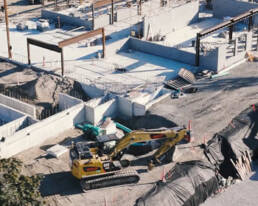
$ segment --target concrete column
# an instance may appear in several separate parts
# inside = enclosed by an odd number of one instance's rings
[[[217,48],[217,52],[218,52],[217,56],[218,60],[217,65],[217,72],[218,72],[225,68],[226,66],[226,49],[227,45],[221,45],[221,46]]]
[[[238,41],[237,37],[234,41],[234,56],[236,56],[238,52]]]
[[[251,51],[252,47],[252,32],[248,32],[246,35],[246,51]]]
[[[256,44],[257,42],[256,47],[256,51],[258,51],[258,37],[257,35],[257,39]]]

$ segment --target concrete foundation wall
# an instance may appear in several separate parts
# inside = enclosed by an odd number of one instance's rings
[[[145,115],[145,114],[150,107],[164,99],[170,96],[171,95],[171,91],[163,88],[163,89],[156,91],[152,97],[153,98],[148,100],[150,101],[143,103],[137,102],[133,102],[133,115],[136,116],[141,116]]]
[[[80,83],[82,87],[82,88],[87,95],[91,98],[95,98],[102,97],[104,94],[104,90],[102,90],[93,85],[88,85],[84,83],[81,83],[80,81]]]
[[[64,23],[66,24],[78,26],[78,27],[83,26],[87,29],[91,29],[92,27],[92,23],[91,21],[87,21],[79,18],[78,17],[74,17],[62,14],[52,11],[43,9],[42,11],[41,9],[41,16],[42,18],[54,20],[56,22],[58,21],[58,17],[60,17],[60,20],[61,24]]]
[[[238,1],[234,0],[214,0],[212,1],[213,7],[213,11],[214,17],[218,18],[222,18],[228,16],[233,17],[241,14],[251,9],[256,8],[258,7],[258,3],[254,3]],[[256,19],[258,18],[257,16]]]
[[[169,8],[169,10],[160,12],[160,15],[156,16],[149,17],[145,17],[144,22],[144,35],[142,35],[146,38],[148,34],[148,37],[158,34],[162,34],[163,35],[184,27],[190,24],[194,23],[198,21],[199,9],[199,1],[197,0],[198,1],[193,1],[182,5],[175,8]]]
[[[118,108],[119,116],[121,118],[127,119],[132,117],[133,115],[133,102],[132,102],[124,97],[118,97],[118,99],[116,100],[118,100],[117,104]]]
[[[85,121],[85,112],[84,103],[77,105],[57,114],[54,115],[44,120],[34,124],[31,126],[19,131],[12,136],[6,139],[6,141],[0,144],[0,158],[7,158],[25,150],[30,148],[41,144],[48,139],[56,137],[60,134],[66,130],[73,128],[75,123],[79,123]]]
[[[114,99],[112,100],[111,100],[95,108],[94,113],[94,125],[98,124],[101,120],[103,120],[104,117],[109,117],[113,118],[116,117],[117,111],[118,110],[117,107],[117,103],[115,99]]]
[[[85,109],[86,121],[94,125],[96,125],[105,117],[112,117],[112,118],[116,117],[116,115],[118,111],[117,103],[116,99],[112,99],[102,104],[96,105],[96,102],[91,102],[95,104],[91,104],[90,102],[85,103]],[[102,99],[100,98],[95,100],[97,101],[97,103]]]
[[[2,104],[0,104],[0,118],[6,122],[10,122],[17,119],[22,117],[25,116],[24,114],[7,106]]]
[[[217,48],[213,50],[208,52],[204,55],[200,55],[200,67],[203,69],[209,69],[215,71],[217,71],[218,65],[218,61],[219,49],[220,49],[222,48]]]
[[[130,38],[126,44],[129,44],[124,48],[129,48],[133,50],[135,50],[146,53],[158,56],[165,58],[175,60],[184,63],[192,65],[196,64],[195,63],[195,54],[193,53],[188,52],[180,50],[176,48],[160,45],[155,43],[138,39],[134,38]]]
[[[31,116],[34,118],[36,118],[36,107],[32,105],[28,104],[13,98],[0,94],[0,103],[5,105],[9,107],[11,107],[15,109]]]
[[[61,111],[65,110],[74,106],[83,102],[82,100],[75,98],[66,94],[60,93],[59,96],[59,109],[61,109]]]
[[[36,122],[36,121],[32,119],[33,118],[26,116],[24,116],[20,118],[6,124],[0,127],[0,137],[4,137],[6,138],[11,136],[15,134],[16,132],[25,128]]]

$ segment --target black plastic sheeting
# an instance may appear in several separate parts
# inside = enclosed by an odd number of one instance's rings
[[[208,162],[198,161],[195,160],[181,163],[177,163],[165,176],[166,182],[158,181],[153,187],[153,188],[137,200],[135,206],[155,206],[159,205],[166,206],[196,206],[202,203],[212,194],[218,189],[218,181],[215,174],[215,167]]]
[[[258,153],[258,138],[257,134],[258,128],[258,104],[251,106],[245,110],[240,113],[239,115],[232,119],[231,123],[221,131],[214,135],[214,137],[209,141],[205,150],[205,154],[211,163],[215,165],[219,169],[221,174],[225,177],[231,176],[236,178],[236,171],[229,159],[235,160],[242,156],[245,151],[249,152],[252,158],[256,158]]]

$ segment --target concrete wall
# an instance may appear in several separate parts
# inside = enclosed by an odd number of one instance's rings
[[[129,48],[133,50],[135,50],[146,53],[162,57],[169,59],[175,60],[180,62],[192,65],[196,64],[195,63],[195,54],[177,49],[177,48],[161,45],[151,42],[138,39],[134,38],[129,38],[128,42],[125,43],[124,48]]]
[[[9,137],[13,135],[18,131],[27,127],[34,123],[36,123],[37,122],[30,117],[28,116],[23,116],[0,127],[0,137],[5,137],[5,138]]]
[[[218,18],[222,18],[228,16],[233,17],[241,14],[242,13],[246,12],[251,9],[256,8],[258,7],[258,3],[242,2],[243,1],[231,0],[212,0],[213,8],[214,17]],[[257,20],[257,17],[256,18]]]
[[[25,116],[24,114],[7,106],[2,104],[0,104],[0,118],[6,122],[10,122],[17,119],[22,117]]]
[[[95,100],[97,101],[92,102],[92,101],[85,103],[85,109],[86,121],[94,125],[96,125],[105,117],[112,117],[112,118],[116,117],[118,110],[117,101],[116,99],[112,99],[102,104],[99,104],[102,98],[99,98]]]
[[[157,16],[145,17],[144,22],[144,35],[145,39],[148,34],[155,35],[159,33],[163,34],[169,33],[173,31],[184,27],[190,24],[194,23],[198,21],[199,9],[199,1],[197,0],[198,1],[193,1],[179,6],[175,8],[169,8],[169,10],[160,12],[160,15]],[[150,24],[150,29],[149,27]]]
[[[83,102],[82,100],[75,98],[66,94],[60,93],[59,94],[59,109],[61,109],[61,111],[65,110],[74,106]]]
[[[34,118],[36,118],[36,107],[33,105],[28,104],[18,100],[14,98],[13,98],[0,94],[0,103],[6,105],[15,109],[31,116]]]
[[[227,58],[227,50],[228,44],[225,44],[221,45],[217,48],[209,52],[205,55],[201,55],[200,58],[200,66],[204,69],[210,69],[216,72],[220,72],[220,71],[229,67],[243,60],[246,56],[246,52],[251,50],[252,44],[252,32],[247,32],[243,35],[246,35],[246,49],[243,51],[238,53],[235,51],[233,56]],[[238,42],[236,40],[235,45],[236,48],[238,43]]]
[[[218,65],[218,60],[219,50],[221,50],[223,49],[220,47],[218,48],[217,48],[208,52],[204,55],[200,55],[200,67],[203,69],[209,69],[215,71],[217,71]],[[223,50],[224,51],[224,48]]]
[[[91,29],[92,27],[92,22],[90,21],[84,20],[77,17],[74,17],[62,14],[52,11],[43,9],[42,11],[41,9],[41,17],[47,19],[51,19],[55,21],[56,22],[58,21],[58,17],[60,17],[60,21],[62,25],[62,23],[73,25],[78,26],[78,27],[83,26],[87,29]]]
[[[123,119],[131,118],[133,115],[133,102],[130,100],[124,97],[117,97],[118,103],[117,101],[117,105],[120,119],[121,118],[125,118]]]
[[[150,107],[164,99],[170,96],[171,94],[171,90],[166,89],[162,88],[164,89],[158,90],[152,96],[152,97],[148,102],[142,103],[138,101],[139,102],[133,102],[133,116],[141,116],[145,115],[145,114]]]
[[[84,104],[82,103],[50,117],[19,131],[12,136],[7,138],[5,142],[0,143],[0,158],[7,158],[25,150],[30,148],[41,144],[48,139],[56,137],[64,131],[69,129],[74,128],[74,124],[85,121],[85,111]]]
[[[91,98],[96,98],[100,97],[104,95],[104,90],[102,90],[93,85],[88,85],[84,83],[81,83],[80,81],[80,83],[82,87],[82,88],[87,95]]]

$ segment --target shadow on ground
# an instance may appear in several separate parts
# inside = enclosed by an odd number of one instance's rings
[[[149,129],[155,129],[164,127],[169,128],[175,127],[178,126],[176,123],[164,117],[158,115],[152,114],[146,114],[148,115],[138,117],[134,117],[129,120],[116,119],[116,121],[122,124],[123,124],[133,130],[142,129],[142,128]]]
[[[63,196],[68,195],[72,195],[82,193],[84,192],[82,191],[78,180],[74,178],[70,172],[60,172],[58,173],[54,173],[45,175],[45,176],[41,183],[40,190],[41,194],[43,197],[55,195],[59,195]]]

